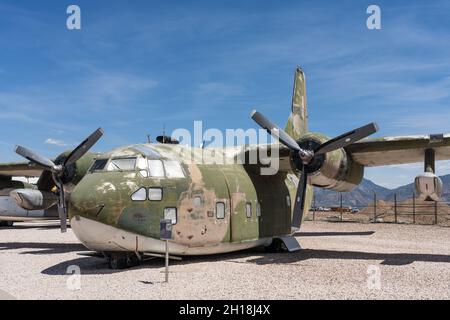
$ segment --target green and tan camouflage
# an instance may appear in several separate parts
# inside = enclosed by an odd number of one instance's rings
[[[205,164],[192,162],[190,155],[194,154],[195,158],[203,158],[203,162],[209,163],[205,152],[223,153],[224,157],[231,157],[233,162],[242,153],[248,152],[253,146],[240,147],[230,150],[193,148],[177,145],[158,145],[143,144],[124,147],[102,155],[98,159],[136,158],[138,163],[144,163],[149,159],[168,161],[175,159],[182,165],[184,178],[153,178],[141,173],[144,167],[128,172],[114,171],[110,172],[96,171],[87,174],[72,192],[69,207],[70,219],[86,218],[145,237],[159,238],[159,221],[164,218],[164,208],[177,208],[177,223],[173,226],[174,236],[173,242],[190,248],[211,247],[208,253],[214,251],[218,244],[236,244],[254,241],[270,242],[274,235],[287,235],[291,233],[291,200],[294,196],[298,179],[292,171],[280,170],[277,174],[270,176],[260,176],[259,165],[231,164]],[[131,201],[131,194],[142,188],[163,188],[163,198],[159,201]],[[217,203],[223,203],[225,207],[225,217],[217,218]],[[85,243],[89,247],[96,249],[95,244]],[[202,254],[200,250],[192,250],[197,254]],[[176,252],[183,255],[188,252]],[[219,251],[225,250],[222,245]],[[284,196],[280,197],[282,191]]]

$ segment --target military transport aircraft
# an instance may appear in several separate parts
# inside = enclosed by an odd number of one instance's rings
[[[417,195],[426,200],[438,200],[442,191],[442,183],[435,173],[435,160],[450,159],[450,134],[364,139],[378,130],[377,125],[372,123],[331,139],[322,134],[309,132],[306,99],[305,76],[301,68],[296,68],[291,112],[284,131],[256,110],[251,113],[252,119],[277,139],[276,143],[238,146],[230,149],[216,149],[226,158],[234,159],[240,156],[248,156],[252,151],[279,147],[279,170],[274,175],[260,175],[260,169],[266,165],[262,158],[254,163],[243,163],[209,164],[192,162],[192,154],[202,157],[207,149],[184,146],[169,137],[159,137],[159,144],[138,144],[121,147],[105,153],[95,154],[88,151],[104,133],[99,128],[71,152],[63,153],[53,161],[23,147],[17,147],[15,151],[30,161],[30,165],[18,164],[0,165],[0,175],[23,175],[36,170],[42,171],[36,188],[23,188],[11,190],[10,195],[22,208],[29,210],[42,210],[58,205],[62,232],[66,230],[67,212],[73,232],[86,247],[104,254],[112,268],[123,268],[141,259],[148,254],[164,253],[164,242],[159,239],[160,219],[171,219],[173,224],[173,238],[168,246],[171,255],[202,255],[235,251],[260,246],[279,251],[293,251],[301,248],[292,234],[299,229],[312,200],[312,186],[349,192],[362,181],[365,166],[377,166],[418,162],[425,162],[425,171],[415,179]]]

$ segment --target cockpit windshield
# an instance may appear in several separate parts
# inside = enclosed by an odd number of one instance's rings
[[[134,171],[136,166],[136,158],[117,158],[115,159],[111,159],[107,167],[107,171]]]
[[[90,169],[89,171],[92,172],[104,169],[107,163],[108,159],[97,159],[93,164]]]

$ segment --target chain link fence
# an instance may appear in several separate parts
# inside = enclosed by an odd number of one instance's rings
[[[378,200],[375,191],[374,193],[373,200],[366,205],[361,206],[355,205],[356,206],[344,205],[350,202],[345,199],[345,193],[341,193],[339,199],[336,204],[320,205],[314,197],[312,206],[306,218],[308,220],[343,222],[380,223],[417,224],[428,225],[436,225],[450,227],[450,203],[445,202],[425,201],[419,200],[414,197],[399,202],[396,194],[392,200]]]

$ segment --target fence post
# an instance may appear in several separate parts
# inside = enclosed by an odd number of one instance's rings
[[[374,214],[373,223],[376,223],[377,211],[376,213],[377,205],[377,200],[376,193],[377,192],[373,191],[374,195],[374,205],[373,203]]]
[[[416,220],[415,217],[416,209],[415,202],[416,204],[415,199],[415,194],[413,191],[413,223],[414,225]]]
[[[340,207],[341,219],[341,223],[343,220],[343,196],[341,192],[340,195]]]
[[[439,202],[435,201],[435,209],[434,213],[435,217],[435,225],[439,224],[438,223],[437,210],[437,203]]]
[[[395,193],[394,195],[394,207],[395,223],[399,222],[398,221],[397,218],[397,197]]]
[[[316,197],[314,193],[313,198],[313,221],[315,221],[315,217],[316,205]]]

